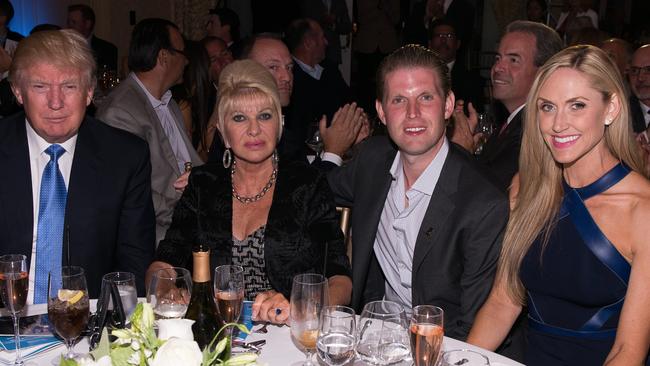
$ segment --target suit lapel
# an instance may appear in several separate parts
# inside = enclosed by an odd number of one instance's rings
[[[486,144],[480,157],[480,160],[491,161],[495,159],[505,148],[511,145],[507,142],[513,139],[519,139],[522,131],[522,117],[523,109],[516,114],[503,132],[492,135]]]
[[[6,119],[1,122],[8,125],[6,136],[0,136],[0,170],[5,178],[0,186],[0,207],[3,217],[0,222],[4,220],[6,224],[3,228],[8,231],[1,237],[12,238],[2,244],[2,253],[18,253],[27,255],[30,259],[33,236],[33,227],[34,223],[33,212],[33,201],[29,149],[27,141],[24,113]]]
[[[414,250],[412,272],[413,284],[416,275],[428,252],[433,248],[434,244],[441,245],[446,245],[438,239],[454,209],[455,205],[451,197],[456,191],[458,187],[458,180],[461,166],[453,146],[450,143],[450,149],[444,164],[438,181],[435,187],[426,212],[420,227]]]

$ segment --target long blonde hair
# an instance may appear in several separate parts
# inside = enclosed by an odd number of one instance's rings
[[[539,70],[527,99],[523,134],[519,164],[519,189],[506,231],[498,267],[497,277],[511,299],[521,304],[525,303],[525,290],[519,278],[520,266],[523,258],[536,238],[541,235],[544,243],[548,242],[548,236],[555,223],[564,193],[562,186],[562,165],[555,161],[539,129],[537,102],[540,89],[552,74],[560,68],[570,68],[578,71],[588,79],[590,86],[601,93],[605,102],[618,97],[621,106],[620,111],[611,124],[605,128],[604,137],[605,145],[616,159],[623,162],[640,174],[644,174],[643,161],[632,133],[627,97],[623,82],[614,64],[602,50],[593,46],[579,45],[564,49],[549,59]]]

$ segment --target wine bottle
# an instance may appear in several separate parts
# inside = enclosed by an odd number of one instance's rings
[[[193,253],[193,273],[192,278],[193,284],[190,302],[185,317],[195,321],[192,328],[194,339],[202,349],[209,345],[223,324],[221,319],[218,314],[215,302],[210,274],[210,251],[199,245]],[[224,337],[224,331],[220,337]]]

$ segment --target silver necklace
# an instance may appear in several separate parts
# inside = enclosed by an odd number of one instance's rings
[[[235,188],[234,181],[234,176],[236,168],[236,163],[233,158],[231,172],[232,196],[238,201],[243,204],[247,204],[259,201],[270,189],[273,185],[276,179],[277,175],[277,169],[274,167],[273,171],[269,180],[259,193],[253,196],[242,196],[238,194]]]

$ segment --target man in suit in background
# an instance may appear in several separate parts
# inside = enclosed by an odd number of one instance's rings
[[[343,0],[300,0],[300,12],[302,17],[311,18],[318,22],[323,29],[327,40],[326,59],[330,64],[337,66],[342,63],[340,36],[349,35],[352,31],[352,23],[349,16],[346,2]]]
[[[131,132],[147,141],[149,145],[152,168],[151,186],[156,217],[156,243],[163,238],[171,222],[173,210],[187,182],[188,174],[184,168],[185,163],[191,163],[195,166],[203,164],[184,131],[181,111],[171,96],[170,88],[182,81],[183,70],[187,62],[184,52],[184,41],[176,25],[164,19],[151,18],[143,20],[136,25],[133,31],[129,51],[129,69],[133,71],[106,98],[97,111],[97,117],[108,124]]]
[[[73,4],[68,7],[67,28],[73,29],[80,33],[88,42],[94,53],[97,64],[100,69],[105,67],[109,70],[113,70],[117,71],[118,63],[118,52],[117,47],[113,44],[96,36],[93,32],[96,19],[93,9],[87,5],[83,4]]]
[[[382,61],[378,75],[377,114],[387,128],[390,139],[383,136],[371,139],[364,144],[358,154],[348,165],[329,171],[328,180],[339,204],[352,207],[352,243],[353,293],[352,306],[358,311],[369,301],[385,299],[397,302],[407,309],[420,304],[441,306],[445,311],[445,334],[464,341],[472,325],[476,313],[485,300],[492,286],[503,233],[508,217],[507,198],[481,174],[470,155],[446,139],[445,134],[446,120],[451,117],[454,107],[454,97],[445,63],[433,52],[421,46],[409,45],[397,50]]]
[[[477,159],[489,169],[496,183],[501,190],[506,192],[518,170],[519,156],[522,134],[522,122],[526,100],[538,69],[553,55],[562,49],[562,42],[558,34],[552,29],[541,23],[526,21],[515,21],[509,24],[500,42],[494,64],[491,71],[492,87],[494,98],[502,103],[509,114],[506,120],[484,145]],[[477,123],[477,114],[474,108],[469,107],[469,120],[462,111],[466,105],[458,102],[454,115],[454,135],[451,139],[473,153],[476,149],[473,132]]]
[[[456,100],[462,100],[466,103],[471,103],[476,108],[482,109],[483,105],[483,81],[478,72],[468,70],[466,66],[462,62],[458,62],[457,53],[462,43],[456,32],[456,24],[445,18],[439,18],[432,22],[430,26],[429,48],[438,53],[441,58],[445,61],[450,72],[452,87]]]
[[[630,107],[632,116],[632,120],[634,132],[638,133],[644,131],[650,124],[650,43],[642,46],[634,52],[628,74],[633,96],[630,99]]]
[[[28,302],[43,303],[47,301],[48,271],[58,272],[64,264],[84,267],[90,297],[98,297],[103,274],[115,271],[134,272],[139,293],[144,295],[144,272],[152,260],[155,246],[154,218],[150,187],[151,167],[146,143],[133,135],[106,125],[90,117],[84,117],[86,109],[92,98],[95,85],[96,66],[90,49],[81,35],[70,30],[35,33],[21,42],[16,51],[10,71],[12,89],[25,112],[3,119],[0,127],[0,253],[25,254],[29,263],[29,283]]]

